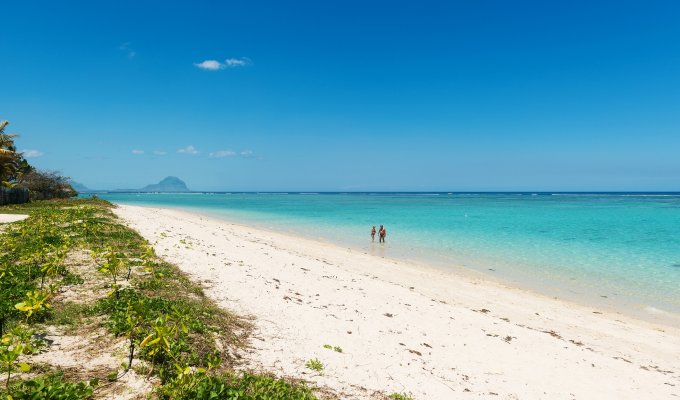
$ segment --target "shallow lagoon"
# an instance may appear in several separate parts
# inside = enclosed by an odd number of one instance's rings
[[[533,289],[550,295],[588,302],[597,301],[618,308],[622,306],[644,312],[661,313],[665,311],[680,313],[680,194],[631,194],[437,193],[236,193],[144,194],[107,193],[99,196],[114,202],[186,209],[233,221],[325,240],[379,255],[427,262],[442,268],[468,268],[516,285]],[[388,238],[385,246],[370,242],[370,227],[379,224],[387,226]]]

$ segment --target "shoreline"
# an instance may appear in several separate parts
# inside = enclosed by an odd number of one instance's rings
[[[250,221],[245,218],[198,208],[166,206],[161,206],[154,204],[134,204],[116,203],[121,205],[137,207],[167,209],[212,219],[229,224],[311,241],[328,246],[333,246],[392,261],[408,268],[414,268],[443,274],[450,277],[484,281],[507,288],[523,291],[530,295],[563,302],[588,309],[593,308],[648,323],[661,325],[680,329],[680,313],[668,310],[673,306],[650,304],[643,301],[639,294],[634,295],[632,301],[627,296],[608,290],[590,293],[589,290],[598,287],[584,283],[575,283],[564,276],[548,275],[548,280],[535,276],[531,276],[525,271],[510,273],[502,270],[512,269],[512,264],[499,265],[491,262],[453,257],[438,253],[434,255],[426,255],[421,252],[415,257],[408,257],[409,251],[380,246],[377,242],[360,244],[358,240],[333,239],[321,236],[309,235],[298,229],[285,229],[281,226],[257,221]]]
[[[245,229],[255,230],[274,235],[280,235],[290,239],[303,240],[381,259],[406,268],[437,275],[442,275],[451,279],[460,279],[494,285],[503,290],[513,290],[550,301],[554,301],[588,310],[593,309],[655,326],[657,325],[680,330],[680,314],[657,308],[650,305],[637,302],[629,303],[597,294],[574,294],[570,288],[563,288],[552,282],[547,285],[551,290],[537,290],[537,284],[533,285],[507,276],[499,276],[476,267],[467,266],[460,263],[452,264],[441,259],[422,257],[408,258],[395,251],[387,256],[385,248],[378,248],[378,242],[368,244],[375,249],[373,251],[349,241],[345,242],[304,234],[296,230],[284,230],[277,227],[244,220],[233,220],[222,214],[181,207],[160,206],[152,204],[143,205],[115,203],[117,206],[136,207],[161,210],[166,209],[196,217],[208,219]]]
[[[680,386],[680,331],[672,327],[664,327],[618,314],[575,305],[480,279],[473,279],[420,268],[411,268],[407,263],[374,257],[344,248],[221,221],[185,211],[121,205],[113,211],[154,244],[159,255],[176,264],[192,278],[206,285],[206,293],[222,306],[253,317],[256,329],[242,366],[303,379],[338,392],[345,398],[369,398],[372,391],[410,392],[418,399],[440,399],[464,397],[500,398],[571,398],[570,393],[579,398],[639,398],[653,394],[655,398],[670,398],[675,386]],[[317,358],[326,366],[322,375],[305,368],[306,360]],[[323,348],[326,344],[343,348],[343,354]]]

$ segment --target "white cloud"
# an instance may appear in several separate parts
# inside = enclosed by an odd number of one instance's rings
[[[186,146],[188,147],[178,149],[177,152],[179,153],[195,155],[199,153],[199,151],[192,145]]]
[[[223,69],[224,67],[225,66],[218,61],[214,60],[206,60],[200,63],[194,63],[195,66],[201,69],[214,71],[216,70]]]
[[[236,152],[235,152],[231,150],[218,150],[220,151],[211,152],[208,157],[215,158],[231,157],[236,155]]]
[[[224,62],[220,62],[216,60],[205,60],[199,63],[194,63],[195,66],[201,69],[213,71],[219,70],[227,68],[243,67],[247,66],[251,64],[251,60],[245,56],[240,58],[227,58]]]
[[[26,149],[28,150],[24,150],[22,153],[25,158],[32,158],[39,157],[44,155],[44,153],[38,150]]]
[[[144,150],[135,149],[130,152],[135,155],[140,155],[144,154]]]
[[[130,43],[128,42],[124,43],[119,46],[119,49],[127,54],[128,58],[134,58],[136,55],[136,51],[130,47]]]
[[[243,57],[239,59],[234,58],[230,58],[225,60],[224,65],[228,67],[243,67],[248,65],[251,63],[250,59],[246,57]]]
[[[157,150],[153,152],[153,154],[162,156],[167,154],[167,152],[165,151],[161,151]]]
[[[248,157],[253,157],[254,155],[252,150],[244,150],[240,152],[240,155],[243,157],[250,158]]]

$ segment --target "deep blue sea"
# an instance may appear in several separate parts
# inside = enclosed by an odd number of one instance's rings
[[[108,193],[99,196],[116,203],[178,208],[199,212],[228,220],[320,239],[382,256],[425,262],[436,267],[477,271],[504,282],[530,288],[545,294],[590,303],[594,302],[653,314],[680,313],[680,194],[620,194],[478,193],[247,193],[136,194]],[[385,246],[370,242],[370,227],[384,224],[389,232]]]

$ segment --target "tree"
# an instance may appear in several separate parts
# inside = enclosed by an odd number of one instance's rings
[[[32,169],[19,177],[18,186],[25,188],[29,190],[31,200],[39,200],[57,198],[65,198],[77,196],[78,193],[73,188],[70,183],[70,178],[62,176],[58,171],[44,171]]]
[[[31,199],[35,200],[57,198],[64,198],[76,196],[78,194],[69,183],[69,178],[65,177],[54,171],[38,171],[28,163],[21,153],[17,152],[13,139],[19,135],[5,133],[5,129],[10,122],[6,121],[0,121],[0,186],[11,187],[18,186],[29,190]]]
[[[12,134],[8,134],[4,132],[5,128],[9,123],[6,121],[0,121],[0,185],[5,186],[11,186],[12,182],[16,180],[16,175],[18,171],[21,161],[25,161],[17,151],[14,145],[14,138],[18,135]]]

